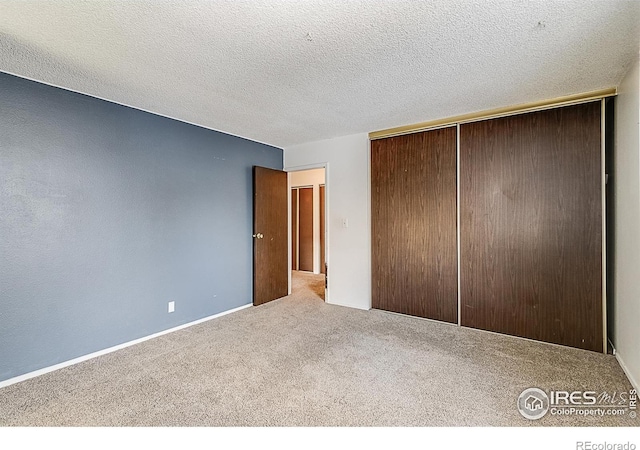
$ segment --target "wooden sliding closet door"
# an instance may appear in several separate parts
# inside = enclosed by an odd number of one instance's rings
[[[603,350],[601,149],[601,102],[583,104],[460,125],[461,291],[461,325],[596,351]]]
[[[313,188],[299,188],[299,270],[304,271],[313,271]]]
[[[457,323],[456,168],[456,127],[371,141],[371,167],[372,261],[372,306],[375,308]]]
[[[319,209],[320,231],[320,271],[322,274],[326,274],[326,268],[325,245],[325,235],[326,231],[325,224],[325,186],[320,184],[319,189]]]
[[[291,258],[292,270],[298,270],[298,202],[298,189],[294,187],[291,191],[291,231],[292,239]]]

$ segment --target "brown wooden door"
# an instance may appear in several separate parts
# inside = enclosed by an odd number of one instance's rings
[[[299,216],[298,220],[299,224],[299,237],[298,244],[299,260],[298,262],[300,271],[313,271],[313,188],[299,188]]]
[[[596,351],[603,351],[602,280],[601,126],[600,102],[597,102],[460,125],[461,275],[461,325]]]
[[[298,270],[298,202],[298,189],[294,187],[291,191],[291,231],[292,237],[291,247],[292,256],[291,254],[292,262],[291,260],[292,267],[291,265],[292,270]]]
[[[320,184],[319,189],[319,209],[320,231],[320,273],[326,274],[325,246],[325,186]]]
[[[288,292],[288,254],[287,217],[288,213],[287,196],[287,172],[254,166],[253,176],[254,198],[254,264],[253,305],[259,305],[286,296]]]
[[[457,323],[457,263],[456,156],[456,127],[442,129],[372,141],[371,145],[372,223],[372,307],[380,309],[450,322]]]

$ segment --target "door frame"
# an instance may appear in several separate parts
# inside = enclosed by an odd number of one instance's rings
[[[324,299],[325,303],[329,303],[330,295],[330,283],[329,279],[330,263],[330,228],[329,224],[330,198],[330,191],[329,184],[330,174],[328,161],[318,163],[296,166],[285,166],[283,170],[288,174],[291,172],[296,172],[315,169],[325,169],[325,209],[324,213],[325,225],[325,262],[328,268],[325,275],[327,280]],[[292,214],[291,207],[291,187],[288,183],[288,241],[288,264],[289,268],[288,273],[288,293],[291,294],[292,281],[291,278],[292,267],[291,262],[292,257],[291,250],[292,239],[291,218]]]

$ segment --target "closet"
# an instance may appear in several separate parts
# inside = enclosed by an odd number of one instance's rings
[[[450,322],[470,327],[595,351],[605,351],[603,277],[603,99],[503,117],[454,124],[444,128],[371,140],[372,306],[376,308]]]
[[[296,187],[291,189],[292,231],[292,270],[296,270],[313,272],[313,187]]]

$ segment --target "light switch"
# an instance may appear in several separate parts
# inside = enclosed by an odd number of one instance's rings
[[[342,220],[342,227],[344,228],[348,228],[348,220],[349,219],[345,218],[343,219]]]

